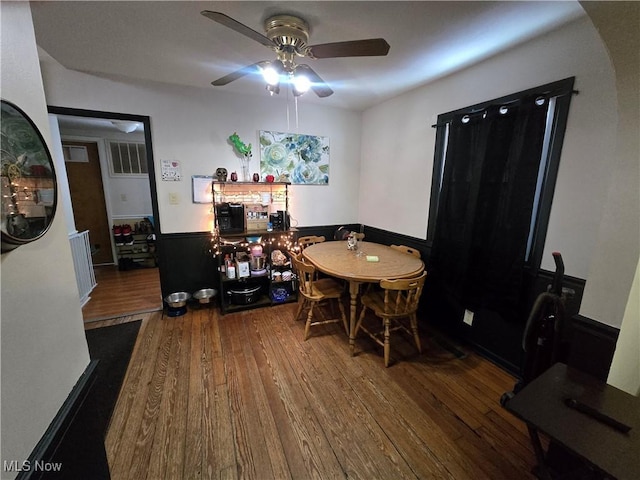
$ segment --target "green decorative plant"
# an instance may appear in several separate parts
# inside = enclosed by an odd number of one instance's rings
[[[241,155],[241,163],[242,181],[250,181],[249,176],[249,168],[248,164],[251,159],[252,153],[252,148],[251,144],[245,144],[240,138],[236,131],[233,134],[229,136],[229,140],[232,144],[237,152]]]
[[[233,145],[238,153],[245,157],[252,157],[252,145],[249,143],[248,145],[243,142],[235,131],[230,137],[229,135],[229,140]]]

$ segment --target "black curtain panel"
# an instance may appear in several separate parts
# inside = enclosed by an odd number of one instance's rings
[[[487,123],[483,122],[482,113],[474,115],[456,115],[451,123],[448,141],[432,251],[432,274],[439,279],[440,285],[446,292],[461,302],[465,288],[470,253],[469,242],[472,235],[475,204],[479,182],[474,182],[481,172],[487,135]]]
[[[451,122],[433,245],[433,268],[445,292],[466,308],[473,310],[487,308],[500,312],[507,318],[518,309],[524,263],[543,145],[548,103],[547,98],[532,96],[507,105],[495,105],[477,112],[456,115]]]

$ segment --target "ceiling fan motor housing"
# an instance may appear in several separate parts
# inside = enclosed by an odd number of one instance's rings
[[[276,44],[279,50],[285,51],[289,53],[294,53],[300,56],[305,56],[309,38],[309,27],[307,23],[300,18],[289,15],[278,15],[268,18],[265,23],[266,36]]]

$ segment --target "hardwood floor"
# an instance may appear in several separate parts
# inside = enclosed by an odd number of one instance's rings
[[[117,266],[100,266],[94,268],[97,285],[90,295],[90,299],[82,309],[83,317],[85,323],[138,313],[162,310],[163,306],[158,268],[142,268],[124,271],[120,271]]]
[[[185,316],[170,318],[157,311],[145,316],[105,442],[113,479],[300,479],[316,478],[409,479],[528,479],[535,460],[524,425],[499,405],[500,394],[512,389],[515,379],[496,366],[471,352],[459,359],[437,336],[422,331],[423,354],[418,356],[410,338],[394,337],[392,356],[399,361],[384,369],[381,349],[363,335],[357,339],[357,355],[351,358],[347,338],[337,325],[313,327],[309,340],[303,342],[304,322],[294,320],[295,303],[220,316],[216,307],[190,308]]]

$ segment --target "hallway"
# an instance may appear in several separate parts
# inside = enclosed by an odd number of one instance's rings
[[[90,295],[90,299],[82,309],[84,322],[88,323],[110,318],[146,312],[162,310],[163,306],[158,268],[143,268],[132,270],[120,271],[117,266],[110,265],[94,267],[97,285]]]

